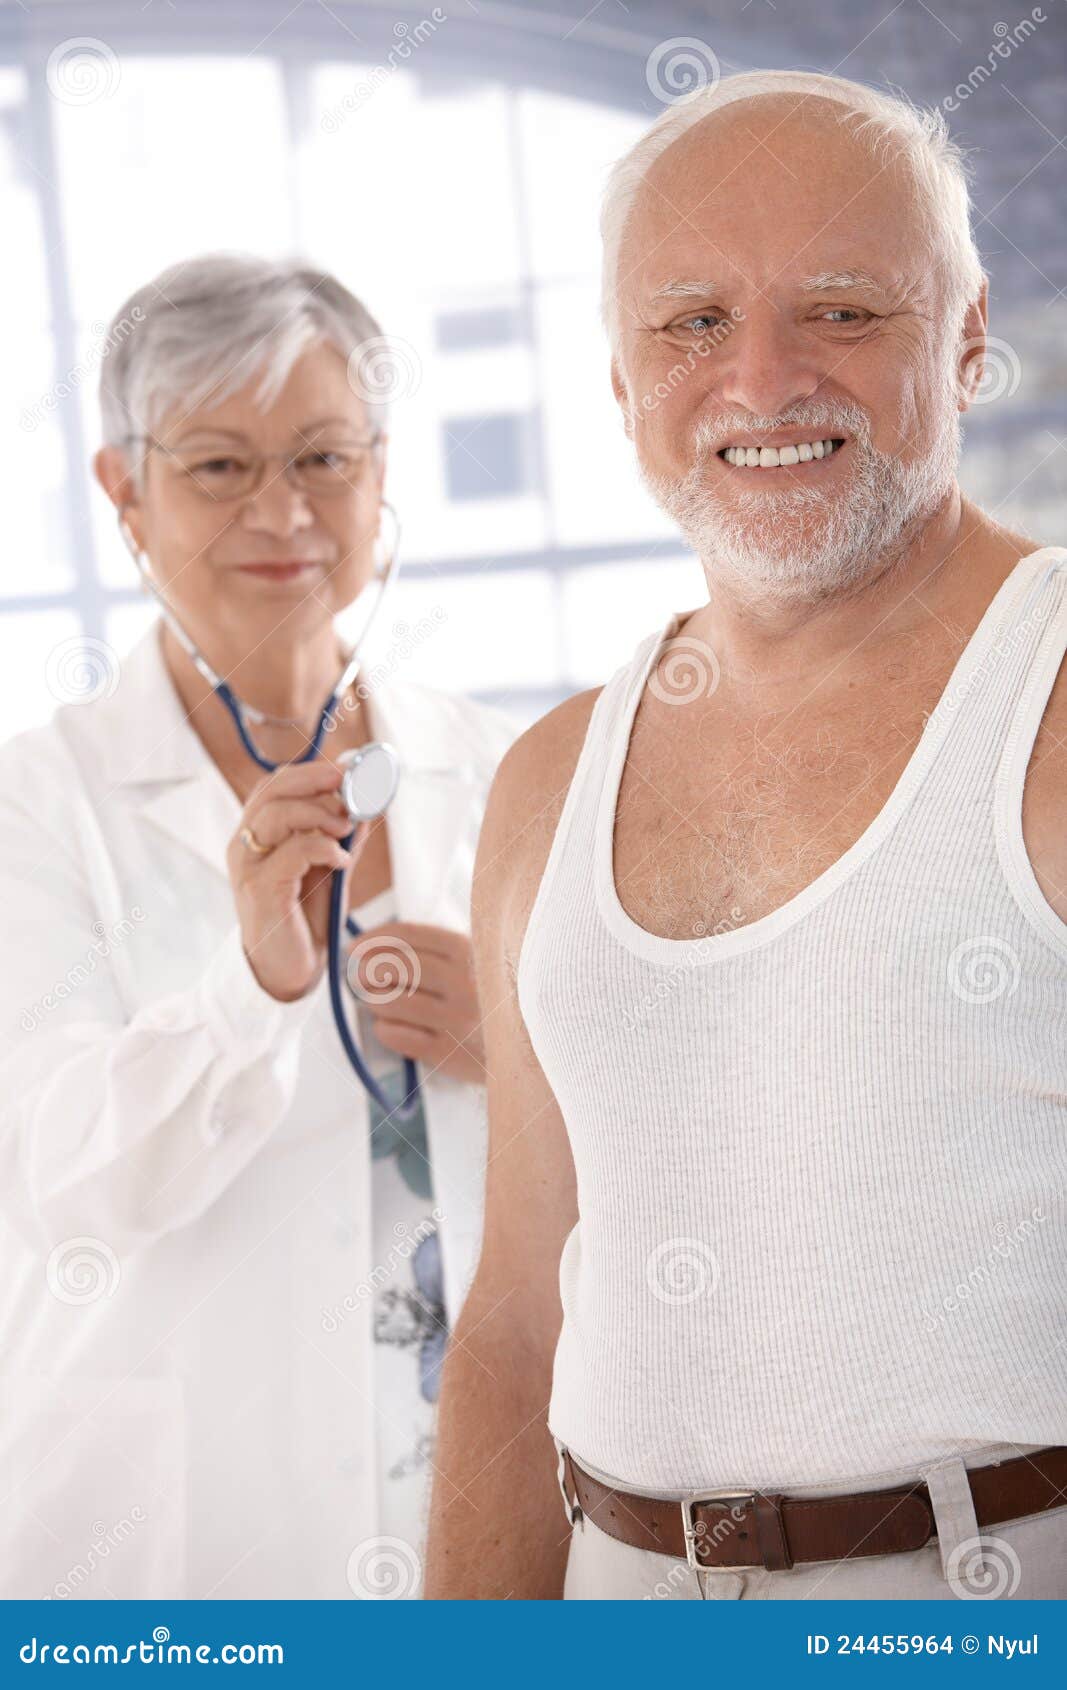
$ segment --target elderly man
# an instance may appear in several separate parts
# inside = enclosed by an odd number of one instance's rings
[[[432,1597],[621,1598],[1067,1596],[1067,1258],[1062,1200],[1067,1140],[1067,802],[1067,691],[1055,682],[1067,638],[1067,550],[1030,543],[963,498],[956,480],[960,423],[981,375],[987,302],[960,157],[939,119],[842,79],[784,74],[735,77],[671,109],[614,170],[604,210],[606,319],[613,343],[612,381],[645,480],[702,559],[709,600],[669,616],[603,688],[573,697],[519,738],[499,769],[482,832],[475,883],[475,948],[489,1058],[490,1154],[482,1257],[446,1363],[426,1593]]]

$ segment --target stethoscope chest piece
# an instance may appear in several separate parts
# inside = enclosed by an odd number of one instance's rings
[[[345,869],[335,869],[331,872],[327,972],[331,1007],[341,1042],[356,1074],[368,1094],[387,1117],[396,1114],[403,1120],[419,1106],[420,1088],[414,1059],[403,1058],[403,1092],[400,1104],[394,1104],[364,1060],[347,1021],[342,989],[347,972],[343,962],[344,935],[359,936],[362,929],[345,907]],[[282,766],[258,749],[248,722],[293,726],[244,703],[214,669],[185,630],[154,580],[127,521],[120,511],[120,529],[147,590],[153,595],[168,626],[231,716],[241,743],[255,764],[272,773]],[[400,755],[390,743],[372,742],[336,759],[343,766],[341,796],[354,826],[384,815],[397,791],[401,769]],[[307,762],[319,756],[340,704],[360,668],[359,652],[396,573],[399,553],[398,538],[370,614],[335,686],[320,714],[318,726],[304,753],[293,762]],[[342,843],[347,847],[353,842],[351,833]]]
[[[341,798],[354,822],[372,820],[386,812],[396,792],[400,776],[400,759],[393,746],[385,742],[374,742],[357,749],[347,757],[341,785]]]

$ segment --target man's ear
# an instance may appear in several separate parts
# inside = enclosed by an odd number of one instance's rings
[[[141,521],[140,501],[132,480],[126,455],[119,447],[106,445],[98,450],[92,461],[93,474],[105,493],[129,527],[139,548],[143,549],[144,543]]]
[[[630,401],[629,389],[622,375],[617,359],[613,358],[611,362],[611,383],[614,395],[622,411],[625,433],[632,439],[634,432],[634,419]]]
[[[965,412],[973,402],[981,382],[986,354],[986,338],[988,319],[988,279],[984,279],[979,295],[968,307],[962,326],[960,348],[957,366],[958,409]]]

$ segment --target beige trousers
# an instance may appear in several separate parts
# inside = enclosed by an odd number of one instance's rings
[[[834,1562],[807,1563],[787,1570],[692,1571],[684,1561],[622,1543],[605,1533],[587,1516],[573,1527],[565,1578],[563,1599],[727,1599],[818,1600],[897,1599],[913,1600],[1060,1599],[1067,1597],[1067,1504],[979,1532],[964,1461],[953,1457],[922,1473],[930,1492],[938,1534],[922,1550]]]

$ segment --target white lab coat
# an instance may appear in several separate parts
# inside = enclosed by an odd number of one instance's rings
[[[377,1532],[369,1288],[371,1258],[366,1101],[336,1039],[324,981],[302,1001],[281,1005],[260,989],[243,956],[224,858],[241,806],[187,722],[162,661],[156,623],[125,660],[113,694],[60,709],[52,721],[0,747],[0,893],[4,1029],[0,1114],[0,1597],[349,1597],[348,1556]],[[405,770],[387,819],[397,917],[467,931],[475,843],[491,775],[518,727],[498,711],[402,680],[375,684],[368,703],[372,733],[398,748]],[[424,1096],[449,1319],[453,1324],[479,1248],[485,1141],[483,1089],[429,1073]]]

